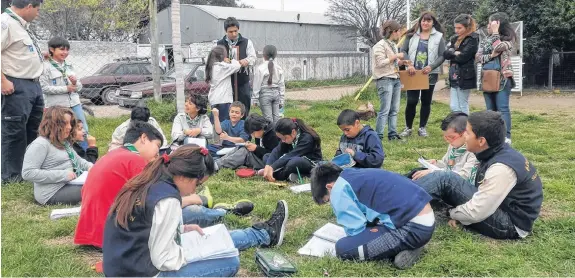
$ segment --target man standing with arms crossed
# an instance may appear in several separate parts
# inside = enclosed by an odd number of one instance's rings
[[[1,28],[1,110],[1,175],[2,183],[22,181],[21,174],[23,159],[27,145],[37,138],[39,124],[43,115],[44,103],[39,78],[43,71],[43,56],[34,35],[29,30],[30,23],[38,16],[42,0],[13,0],[11,8],[7,8],[0,18]]]
[[[230,17],[224,21],[224,27],[226,34],[217,44],[225,47],[229,54],[229,59],[237,59],[242,67],[237,74],[232,75],[232,86],[234,91],[234,101],[239,101],[243,103],[246,108],[246,111],[243,118],[244,120],[249,114],[251,103],[250,76],[250,68],[248,67],[255,65],[257,57],[256,51],[251,40],[242,36],[239,32],[240,25],[236,18]],[[239,47],[239,57],[237,57],[235,47]],[[236,99],[235,95],[237,95],[239,99]]]

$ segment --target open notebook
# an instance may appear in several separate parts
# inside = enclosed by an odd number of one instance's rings
[[[203,228],[204,235],[200,235],[198,232],[194,231],[181,234],[181,245],[184,250],[185,258],[188,263],[206,260],[225,258],[234,257],[239,255],[239,251],[235,247],[232,239],[226,227],[222,224],[218,224],[207,228]]]
[[[340,226],[330,223],[328,223],[322,227],[315,232],[314,232],[313,236],[303,247],[298,250],[298,254],[303,255],[314,256],[318,257],[331,256],[336,257],[335,246],[336,242],[340,239],[346,236],[345,230]]]
[[[311,192],[311,184],[309,183],[304,184],[291,186],[289,188],[292,192],[297,193],[307,192]]]
[[[51,211],[50,219],[55,220],[61,218],[80,215],[81,207],[79,206],[80,207],[67,208],[59,209],[55,209]]]
[[[84,171],[82,174],[75,179],[68,182],[68,184],[77,185],[84,185],[85,183],[89,172],[88,171]]]
[[[420,157],[418,160],[418,161],[422,166],[423,167],[433,171],[437,171],[441,170],[440,168],[435,165],[434,165],[430,163],[426,160],[424,158]]]

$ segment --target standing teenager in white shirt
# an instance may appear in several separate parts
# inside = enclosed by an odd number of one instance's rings
[[[275,63],[274,61],[277,56],[277,50],[275,46],[271,45],[264,46],[263,54],[264,62],[256,68],[253,84],[252,102],[260,105],[261,110],[264,117],[273,123],[277,122],[280,118],[280,109],[284,106],[285,92],[285,84],[283,70],[280,66]]]
[[[239,71],[241,67],[240,63],[236,60],[227,58],[226,49],[222,46],[216,46],[211,51],[209,55],[205,70],[206,74],[206,82],[210,84],[209,101],[211,108],[215,108],[219,110],[222,118],[220,120],[224,120],[229,119],[229,109],[231,104],[234,100],[233,91],[231,80],[231,76]]]

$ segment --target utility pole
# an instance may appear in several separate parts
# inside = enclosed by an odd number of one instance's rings
[[[406,25],[408,30],[411,26],[409,25],[411,25],[410,16],[411,11],[410,10],[410,0],[406,0],[407,2],[407,23]]]
[[[174,64],[176,76],[176,94],[177,110],[179,114],[184,111],[185,98],[184,83],[184,79],[182,49],[181,37],[180,22],[180,0],[172,0],[171,8],[172,32],[172,44],[174,56]]]
[[[149,23],[150,29],[150,37],[151,49],[150,53],[151,57],[153,83],[154,93],[154,97],[155,101],[160,102],[162,101],[161,88],[160,79],[159,56],[158,32],[157,23],[157,0],[149,0],[149,11],[150,19]]]

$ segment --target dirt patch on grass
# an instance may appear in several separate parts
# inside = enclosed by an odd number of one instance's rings
[[[89,267],[95,266],[98,262],[102,261],[103,257],[102,253],[98,251],[94,250],[86,250],[79,253],[79,255],[80,259],[86,263]]]
[[[65,236],[61,237],[58,237],[50,239],[45,241],[46,245],[53,246],[74,245],[73,244],[73,236]]]
[[[301,104],[296,106],[298,110],[305,111],[305,110],[309,110],[311,107],[311,105]]]
[[[562,210],[551,208],[547,206],[542,206],[540,213],[541,220],[542,219],[549,219],[549,220],[561,218],[575,217],[575,212],[564,211]]]
[[[297,219],[289,219],[288,223],[287,224],[287,230],[296,230],[304,225],[309,219],[299,218],[295,218]]]
[[[259,273],[254,273],[249,271],[249,270],[242,268],[241,267],[236,275],[236,277],[261,277],[263,276]]]

